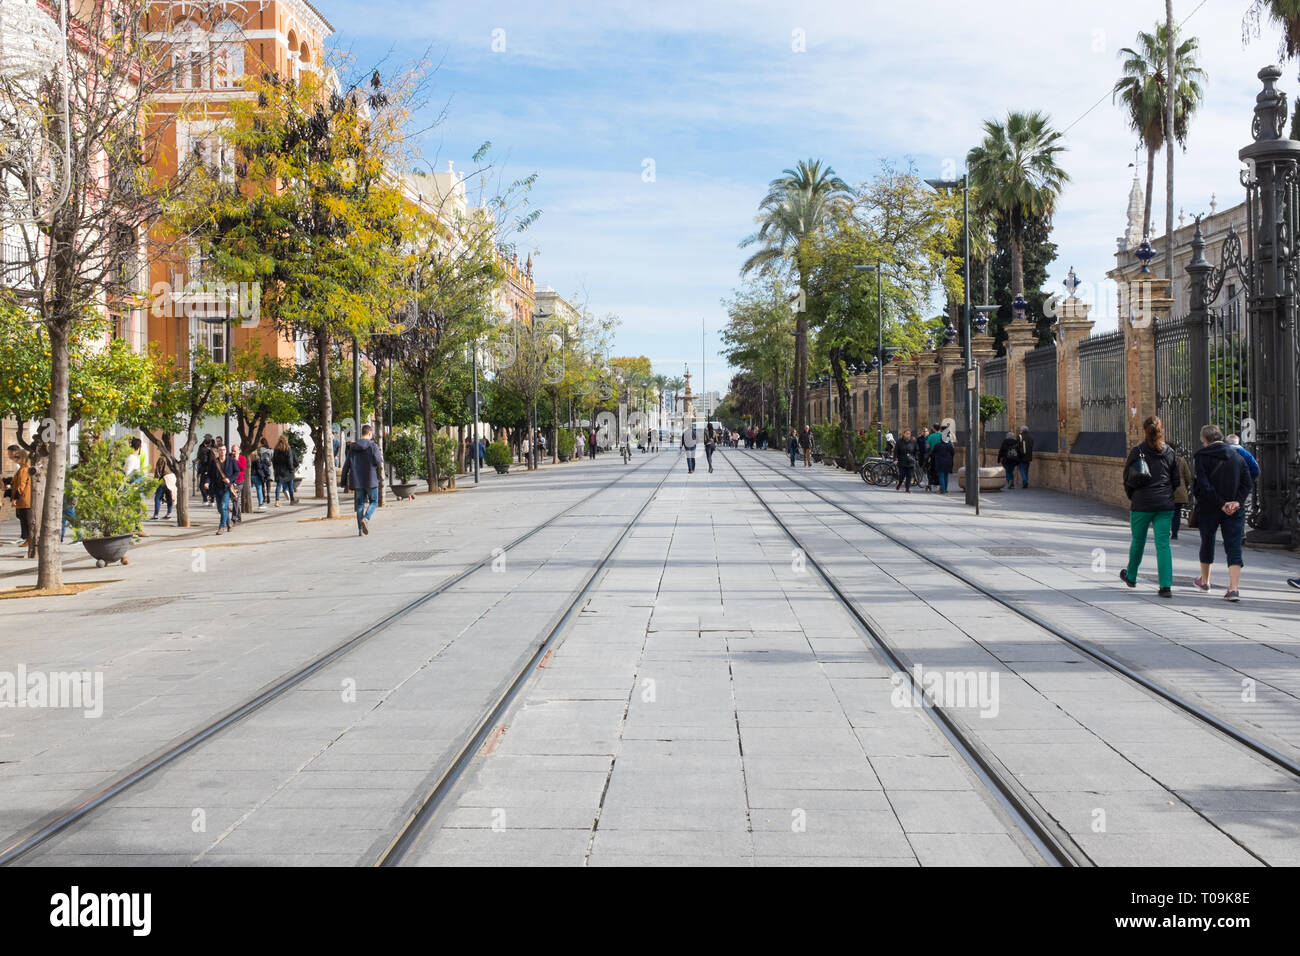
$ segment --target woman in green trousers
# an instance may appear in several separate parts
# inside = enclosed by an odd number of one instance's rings
[[[1137,572],[1144,554],[1149,528],[1154,534],[1160,598],[1172,598],[1172,558],[1170,544],[1171,523],[1176,507],[1175,492],[1182,482],[1173,449],[1165,443],[1163,425],[1158,417],[1150,416],[1142,423],[1146,438],[1131,450],[1125,463],[1124,474],[1125,491],[1130,501],[1130,519],[1131,539],[1128,566],[1120,572],[1120,578],[1131,588],[1137,587]]]

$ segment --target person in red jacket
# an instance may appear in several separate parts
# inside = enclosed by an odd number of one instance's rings
[[[236,464],[238,468],[238,477],[230,488],[231,498],[231,511],[230,520],[234,523],[242,522],[242,489],[247,477],[248,461],[237,443],[232,443],[230,450],[230,457]]]

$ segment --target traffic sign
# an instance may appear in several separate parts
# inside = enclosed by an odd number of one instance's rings
[[[469,394],[466,399],[467,405],[471,413],[476,415],[481,411],[482,401],[482,397],[481,392],[474,391]]]

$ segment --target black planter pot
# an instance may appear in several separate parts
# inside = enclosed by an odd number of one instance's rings
[[[390,484],[390,489],[395,497],[400,500],[412,497],[415,491],[419,486],[419,482],[402,482]]]
[[[131,545],[133,537],[132,533],[102,538],[83,539],[82,543],[86,550],[96,562],[96,566],[101,568],[108,564],[120,562],[127,563],[125,556]]]
[[[504,465],[496,465],[495,469],[498,474],[507,474],[510,466],[508,464]]]

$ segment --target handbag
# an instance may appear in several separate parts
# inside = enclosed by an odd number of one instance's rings
[[[1127,481],[1131,488],[1142,488],[1151,483],[1153,477],[1144,452],[1139,451],[1137,460],[1130,466]]]
[[[1194,504],[1189,509],[1187,521],[1187,527],[1191,529],[1197,529],[1199,526],[1199,506]]]

